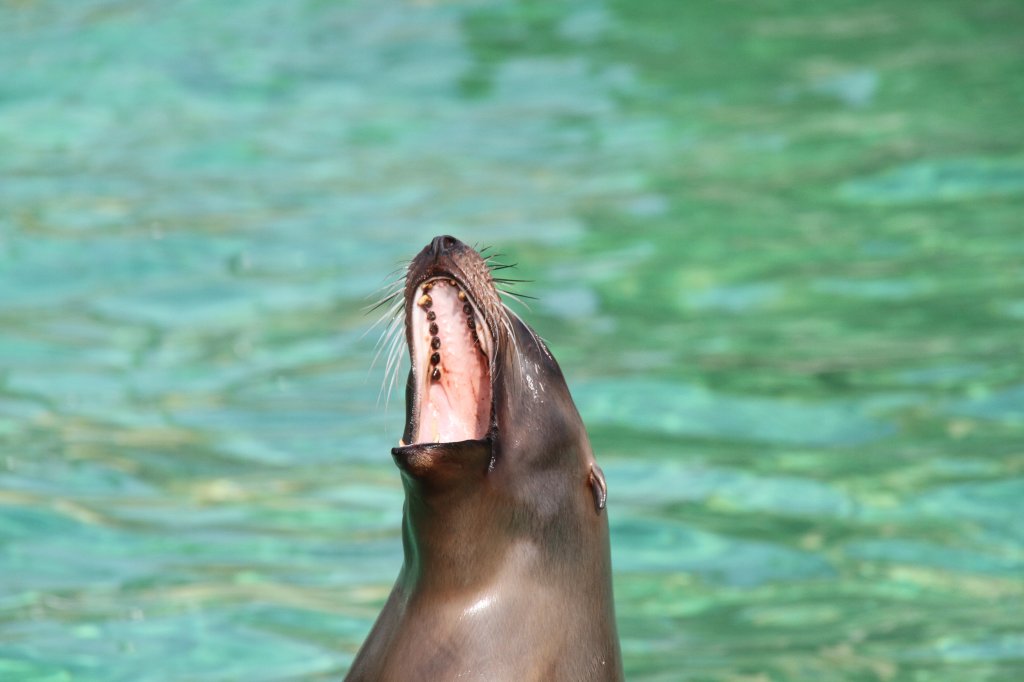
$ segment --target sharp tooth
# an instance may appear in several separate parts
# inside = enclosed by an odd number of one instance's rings
[[[399,447],[406,447],[407,445],[408,444],[404,441],[405,440],[400,438],[399,441]]]
[[[488,350],[487,344],[488,338],[488,331],[485,325],[481,325],[478,329],[475,329],[478,346],[483,353],[487,356]]]

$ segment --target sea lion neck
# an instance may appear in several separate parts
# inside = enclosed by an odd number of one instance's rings
[[[499,544],[494,536],[494,525],[500,513],[493,494],[485,480],[491,456],[491,442],[487,440],[471,440],[455,443],[419,444],[394,448],[391,453],[401,471],[406,500],[403,524],[403,541],[405,553],[404,579],[411,588],[423,588],[425,580],[435,587],[467,588],[488,577],[487,567],[497,566],[500,555]]]

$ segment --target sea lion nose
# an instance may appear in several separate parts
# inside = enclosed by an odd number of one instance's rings
[[[449,235],[442,235],[434,238],[431,243],[430,248],[430,253],[435,259],[445,254],[457,245],[459,240]]]

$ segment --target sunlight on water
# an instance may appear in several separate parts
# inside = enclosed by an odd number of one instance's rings
[[[445,232],[504,253],[537,301],[523,312],[560,358],[608,479],[617,611],[629,680],[1016,680],[1024,678],[1024,272],[1021,6],[1011,1],[722,4],[668,0],[548,0],[183,3],[35,0],[0,4],[0,555],[0,681],[341,679],[376,616],[400,565],[402,488],[388,452],[403,430],[402,392],[386,395],[365,305],[432,236]]]

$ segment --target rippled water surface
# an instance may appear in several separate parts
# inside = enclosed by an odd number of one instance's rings
[[[402,430],[401,395],[377,403],[383,368],[370,369],[375,339],[362,309],[399,263],[440,232],[496,247],[528,282],[519,289],[539,299],[524,312],[561,360],[608,478],[619,627],[628,678],[635,681],[1024,680],[1024,88],[1023,7],[1013,0],[747,3],[661,0],[400,0],[199,2],[10,0],[0,10],[0,680],[339,680],[365,636],[400,566],[400,484],[388,452]]]

